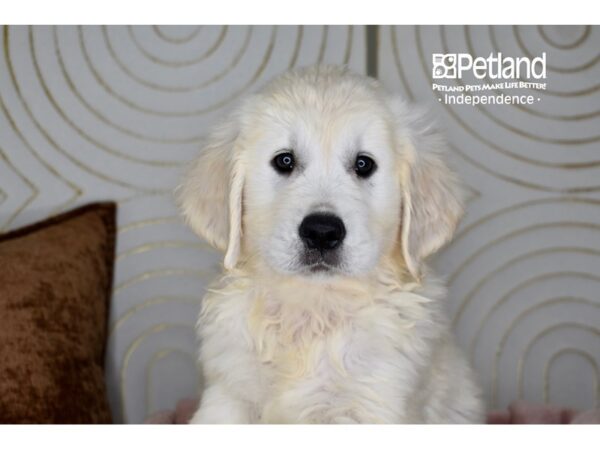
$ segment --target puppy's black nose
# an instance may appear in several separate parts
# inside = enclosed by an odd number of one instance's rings
[[[332,250],[339,246],[345,237],[346,231],[344,224],[340,218],[332,214],[316,213],[305,217],[299,227],[299,234],[307,248],[321,250]]]

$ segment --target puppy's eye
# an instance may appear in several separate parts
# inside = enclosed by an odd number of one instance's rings
[[[281,174],[288,174],[292,172],[294,168],[295,164],[295,160],[294,155],[290,152],[286,152],[278,154],[274,157],[271,163],[275,170]]]
[[[360,155],[356,157],[355,167],[355,171],[358,176],[362,178],[367,178],[372,175],[376,168],[377,167],[375,161],[369,157],[365,155]]]

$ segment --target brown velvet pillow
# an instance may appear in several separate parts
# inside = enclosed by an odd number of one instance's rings
[[[104,358],[115,246],[115,203],[97,203],[88,205],[44,221],[0,236],[0,423],[111,423],[111,416],[107,400],[104,376]]]

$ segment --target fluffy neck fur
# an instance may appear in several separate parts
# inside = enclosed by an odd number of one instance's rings
[[[247,303],[247,327],[256,353],[261,361],[271,365],[280,378],[290,380],[298,379],[314,372],[325,354],[329,365],[339,373],[344,374],[343,349],[353,328],[357,326],[370,327],[390,336],[408,336],[413,328],[440,319],[437,300],[443,293],[443,289],[436,283],[429,281],[423,285],[428,286],[426,293],[422,284],[414,280],[407,271],[392,258],[386,258],[368,277],[360,278],[333,277],[329,279],[308,279],[300,277],[280,275],[267,270],[242,264],[225,275],[204,304],[204,310],[211,309],[212,300],[219,301],[220,294],[229,295],[236,290]]]

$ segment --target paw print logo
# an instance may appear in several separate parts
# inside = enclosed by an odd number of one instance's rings
[[[432,71],[432,75],[434,79],[445,78],[456,78],[456,63],[457,59],[455,54],[432,54],[432,62],[433,66]]]

